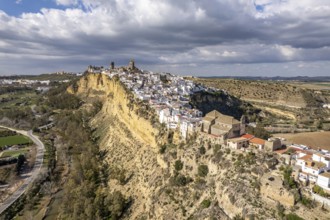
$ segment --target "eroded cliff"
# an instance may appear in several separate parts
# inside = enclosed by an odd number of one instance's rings
[[[133,94],[126,90],[119,80],[115,79],[111,79],[107,76],[102,74],[88,74],[78,81],[76,86],[69,87],[68,91],[82,97],[87,103],[99,100],[103,103],[103,107],[101,111],[94,120],[92,124],[97,125],[106,124],[105,129],[111,129],[110,125],[114,119],[122,126],[116,125],[117,129],[115,132],[121,132],[121,134],[127,136],[132,135],[143,144],[148,145],[154,148],[157,146],[157,141],[155,137],[159,134],[159,130],[156,127],[156,123],[152,124],[151,125],[150,120],[155,120],[151,118],[154,117],[153,113],[150,108],[149,110],[147,105],[142,105],[134,100]],[[121,127],[126,127],[135,132],[130,132],[122,129]],[[107,130],[102,131],[107,133]]]

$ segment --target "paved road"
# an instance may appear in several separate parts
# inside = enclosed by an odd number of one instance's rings
[[[10,130],[16,131],[16,132],[29,137],[37,146],[37,151],[35,163],[33,168],[31,172],[28,173],[24,182],[15,192],[2,203],[0,203],[0,215],[9,207],[26,191],[28,187],[35,179],[39,173],[40,173],[43,162],[45,148],[43,143],[41,142],[37,136],[33,135],[31,130],[29,131],[18,130],[0,125],[0,127],[6,128]]]

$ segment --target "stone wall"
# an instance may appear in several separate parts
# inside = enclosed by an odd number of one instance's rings
[[[261,183],[260,192],[262,197],[265,198],[271,199],[275,201],[279,202],[283,205],[288,207],[293,206],[294,206],[295,202],[294,194],[290,192],[285,189],[282,183],[281,177],[279,176],[273,175],[270,173],[264,175],[261,179]]]
[[[319,202],[326,207],[330,208],[330,199],[328,199],[319,195],[312,193],[311,194],[312,198],[316,200],[318,202]]]

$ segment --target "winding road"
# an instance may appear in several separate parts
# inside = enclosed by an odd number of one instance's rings
[[[30,185],[36,178],[40,172],[43,162],[45,148],[43,143],[41,142],[37,136],[33,135],[31,129],[30,131],[18,130],[0,125],[0,127],[8,129],[29,137],[37,146],[37,152],[36,156],[35,163],[31,172],[28,173],[26,179],[25,179],[23,184],[10,196],[2,203],[0,203],[0,215],[18,199],[21,195],[25,193],[27,189]]]

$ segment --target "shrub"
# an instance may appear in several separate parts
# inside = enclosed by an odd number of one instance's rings
[[[283,219],[284,215],[285,217],[284,211],[285,213],[285,209],[283,205],[279,203],[278,202],[276,207],[277,209],[277,213],[280,218]]]
[[[301,201],[301,203],[305,206],[309,208],[313,208],[314,206],[314,202],[310,199],[308,197],[302,196]]]
[[[294,213],[289,213],[291,214],[286,215],[286,219],[289,220],[305,220]]]
[[[209,169],[208,171],[208,166],[206,165],[200,165],[198,168],[198,175],[202,177],[206,177],[208,173]]]
[[[214,147],[214,153],[216,153],[221,149],[221,145],[219,144],[215,144]]]
[[[174,166],[176,171],[179,171],[183,169],[183,162],[181,160],[177,160],[176,159],[175,164]]]
[[[201,204],[201,206],[203,209],[207,208],[211,205],[211,201],[207,199],[205,200],[203,200]]]
[[[188,184],[193,181],[192,178],[184,176],[185,175],[179,174],[171,178],[171,180],[170,180],[173,185],[178,186],[184,186]]]
[[[233,219],[234,220],[244,220],[244,219],[241,215],[237,214],[236,214]]]
[[[315,192],[315,193],[320,195],[324,197],[328,196],[327,195],[326,191],[325,193],[323,189],[324,188],[319,187],[321,186],[315,185],[313,188],[313,192]]]
[[[199,148],[199,153],[203,155],[206,153],[206,150],[204,146],[203,146]]]
[[[162,154],[164,154],[166,150],[167,146],[166,145],[162,145],[160,148],[159,152]]]

